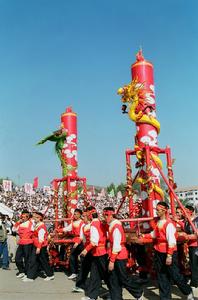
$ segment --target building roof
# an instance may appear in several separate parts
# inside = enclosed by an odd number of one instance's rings
[[[191,187],[187,187],[177,188],[175,191],[176,193],[181,192],[198,191],[198,186],[189,186]]]

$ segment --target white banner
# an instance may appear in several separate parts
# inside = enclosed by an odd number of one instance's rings
[[[8,192],[6,191],[12,191],[12,181],[10,180],[3,180],[3,187],[4,191]]]
[[[33,190],[33,184],[31,183],[25,183],[24,185],[25,193],[32,195],[34,193]]]

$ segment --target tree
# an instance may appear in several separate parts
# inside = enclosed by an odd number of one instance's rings
[[[11,180],[13,185],[15,185],[14,181],[8,177],[4,177],[6,178],[0,178],[0,184],[3,184],[3,180]]]
[[[117,186],[116,190],[117,194],[119,191],[123,194],[121,195],[124,195],[126,191],[126,185],[123,183],[121,183]]]
[[[140,194],[141,188],[141,184],[136,182],[134,182],[132,187],[133,191],[138,191]]]
[[[108,194],[113,190],[115,195],[116,192],[116,188],[114,183],[112,183],[108,186],[107,186],[106,190],[107,188],[107,192]]]
[[[192,204],[192,200],[190,200],[187,198],[183,199],[179,199],[182,204],[184,207],[189,204],[190,206]]]

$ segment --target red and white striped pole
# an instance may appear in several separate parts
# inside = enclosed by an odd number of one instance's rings
[[[77,157],[77,113],[73,112],[71,107],[68,107],[65,112],[61,115],[61,126],[66,130],[67,134],[62,151],[62,158],[64,159],[66,166],[66,174],[63,175],[65,176],[67,183],[67,187],[65,191],[67,191],[67,206],[66,208],[67,212],[67,216],[68,218],[72,217],[72,216],[77,205],[77,199],[78,195],[77,190],[77,179],[78,173],[77,166],[78,168]]]

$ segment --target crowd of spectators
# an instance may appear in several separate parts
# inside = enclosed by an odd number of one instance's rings
[[[35,190],[31,195],[26,193],[25,192],[24,187],[20,187],[16,186],[12,188],[12,191],[4,191],[2,185],[0,185],[0,203],[2,203],[8,207],[13,210],[13,216],[17,218],[18,216],[24,208],[28,210],[29,211],[40,211],[44,212],[48,206],[51,198],[50,194],[46,192],[44,192],[42,188],[40,189]],[[47,212],[47,216],[49,217],[53,216],[53,209],[54,208],[50,207]]]
[[[16,186],[12,187],[12,191],[4,191],[3,187],[4,186],[0,185],[0,203],[2,203],[8,207],[13,211],[13,217],[17,219],[18,216],[24,208],[31,212],[34,211],[40,211],[44,214],[46,212],[45,216],[49,219],[54,217],[54,213],[53,202],[51,198],[53,196],[53,192],[45,191],[43,188],[35,189],[32,194],[26,193],[24,187]],[[116,210],[120,204],[122,200],[122,195],[123,194],[119,193],[115,195],[109,195],[103,188],[103,192],[98,191],[93,194],[88,192],[88,200],[89,204],[94,205],[99,213],[100,214],[105,206],[113,206]],[[120,212],[120,217],[125,218],[128,211],[128,201],[125,201],[122,206]],[[84,199],[79,195],[77,207],[82,209],[84,206]]]

